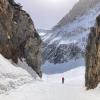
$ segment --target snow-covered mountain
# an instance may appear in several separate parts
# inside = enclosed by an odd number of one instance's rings
[[[44,42],[44,46],[43,51],[44,61],[47,60],[52,63],[63,63],[69,61],[71,59],[76,59],[82,57],[83,57],[85,49],[86,42],[88,35],[90,31],[90,27],[94,25],[95,23],[95,19],[100,13],[100,0],[80,0],[66,16],[50,31],[42,31],[44,30],[39,31],[40,35],[41,35],[42,39]]]
[[[62,27],[63,26],[67,24],[65,23],[69,23],[82,16],[89,10],[94,8],[96,5],[96,4],[100,3],[100,0],[79,0],[79,2],[75,4],[75,5],[67,15],[62,18],[59,22],[54,28],[58,27]]]

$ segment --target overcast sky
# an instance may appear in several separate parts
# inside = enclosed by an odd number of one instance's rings
[[[18,2],[23,5],[23,9],[25,9],[31,16],[34,22],[36,28],[46,29],[50,29],[51,28],[58,23],[58,21],[62,19],[68,12],[78,0],[16,0],[14,1]]]

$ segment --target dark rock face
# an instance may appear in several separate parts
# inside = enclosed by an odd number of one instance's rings
[[[13,0],[0,0],[0,53],[5,57],[8,59],[12,59],[16,64],[18,62],[18,58],[20,59],[25,58],[25,59],[29,66],[31,66],[36,72],[40,77],[42,77],[41,68],[40,69],[41,63],[41,44],[42,42],[36,30],[35,29],[34,25],[30,17],[26,12],[22,10],[20,5],[16,4]]]
[[[57,48],[57,44],[55,43],[47,45],[45,43],[44,47],[46,47],[42,49],[44,49],[43,52],[43,60],[46,61],[47,60],[51,63],[58,64],[62,63],[67,62],[72,59],[76,59],[82,57],[82,53],[83,53],[81,49],[81,48],[78,47],[77,44],[73,43],[67,44],[60,44]]]
[[[85,85],[87,88],[88,89],[92,89],[96,88],[98,84],[100,81],[100,14],[96,19],[96,26],[91,28],[91,32],[89,36],[88,43],[86,49],[86,68],[85,81]]]

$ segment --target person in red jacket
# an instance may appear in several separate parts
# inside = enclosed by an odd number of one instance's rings
[[[62,77],[62,84],[64,84],[64,77]]]

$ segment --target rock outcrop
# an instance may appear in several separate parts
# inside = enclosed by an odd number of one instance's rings
[[[45,43],[44,47],[46,48],[43,48],[43,57],[44,63],[47,59],[48,62],[55,64],[59,64],[67,62],[72,59],[77,59],[81,57],[82,57],[83,52],[82,52],[81,48],[78,47],[80,46],[76,46],[78,45],[74,43],[64,44],[60,44],[57,48],[57,44],[55,43],[47,45]]]
[[[28,13],[23,10],[22,9],[21,5],[17,4],[12,0],[0,0],[0,53],[5,57],[8,59],[12,59],[13,61],[13,62],[17,63],[18,61],[18,59],[22,59],[23,58],[26,60],[27,64],[33,68],[40,77],[42,77],[41,67],[41,44],[42,42],[35,28],[32,20],[29,15]]]
[[[100,14],[96,19],[96,23],[95,27],[93,27],[91,28],[91,32],[88,39],[88,43],[86,49],[86,68],[85,81],[85,85],[87,88],[88,89],[92,89],[96,88],[98,84],[100,81]]]

